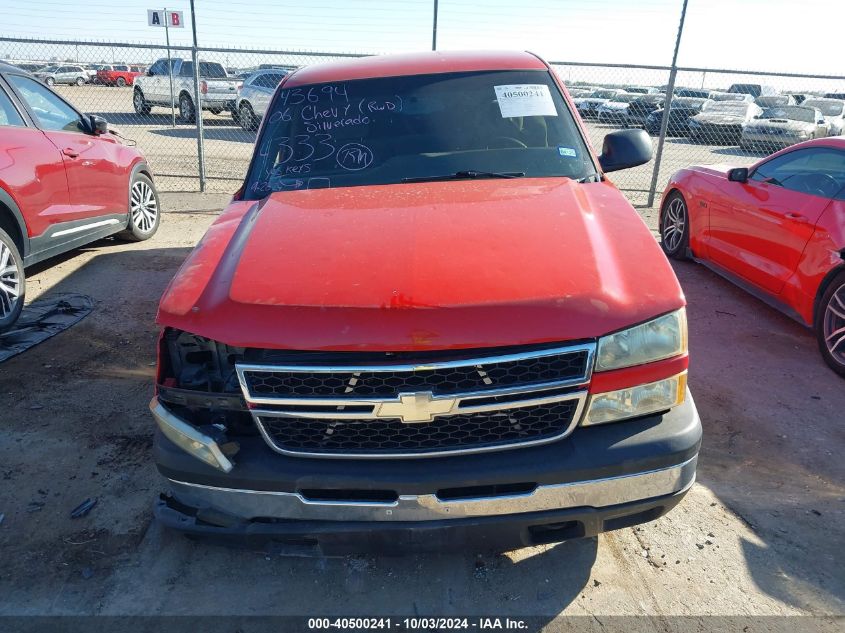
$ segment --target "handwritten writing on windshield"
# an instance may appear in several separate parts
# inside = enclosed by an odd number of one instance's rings
[[[273,164],[263,170],[264,184],[255,183],[254,191],[297,189],[307,186],[304,178],[314,170],[330,169],[332,163],[343,170],[353,172],[366,169],[374,163],[375,158],[373,150],[363,142],[336,139],[332,132],[357,128],[365,129],[380,116],[403,111],[403,102],[400,96],[372,98],[356,98],[349,95],[346,84],[329,84],[325,85],[282,90],[278,96],[277,109],[268,119],[267,138],[259,149],[259,156]]]

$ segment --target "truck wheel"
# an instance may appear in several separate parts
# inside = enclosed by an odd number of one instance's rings
[[[151,109],[151,105],[148,105],[142,92],[140,89],[135,89],[133,96],[133,103],[134,109],[137,114],[142,116],[150,114]]]
[[[845,378],[845,270],[838,274],[827,288],[819,303],[816,319],[815,329],[821,354],[827,364],[837,373]]]
[[[85,81],[82,77],[78,77],[75,81],[75,84],[80,87],[84,85]]]
[[[248,102],[242,102],[238,111],[238,116],[239,122],[242,128],[249,131],[255,130],[257,126],[256,118],[252,109]]]
[[[193,123],[195,120],[195,109],[190,96],[186,94],[182,94],[179,98],[179,115],[181,120],[186,123]]]
[[[687,252],[689,241],[689,214],[686,202],[680,192],[674,191],[667,198],[661,210],[659,224],[662,248],[667,257],[679,260],[688,259]]]
[[[119,87],[124,87],[126,86],[126,82],[125,78],[121,77],[118,77],[116,81],[116,85]]]
[[[129,218],[127,229],[118,234],[119,238],[129,241],[143,241],[152,237],[156,232],[160,223],[160,209],[158,196],[154,185],[150,178],[143,174],[137,173],[130,184],[129,195]]]
[[[25,295],[25,280],[23,262],[17,247],[11,237],[0,228],[0,332],[7,330],[16,322],[19,317],[23,307]]]
[[[54,86],[55,82],[54,78],[50,77],[47,77],[45,80],[46,85],[50,86],[50,87]]]

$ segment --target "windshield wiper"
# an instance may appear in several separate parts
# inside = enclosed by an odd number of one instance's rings
[[[492,172],[467,170],[455,172],[451,174],[430,176],[412,177],[403,178],[401,182],[408,183],[443,181],[467,179],[492,178],[504,178],[504,179],[525,177],[525,172]]]

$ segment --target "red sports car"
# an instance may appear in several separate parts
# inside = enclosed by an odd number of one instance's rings
[[[24,303],[25,267],[112,234],[131,240],[143,240],[153,236],[159,225],[158,199],[148,167],[140,151],[122,143],[118,137],[109,133],[107,121],[99,117],[83,115],[65,100],[26,71],[0,62],[0,331],[9,327],[17,320]]]
[[[664,192],[660,215],[660,231],[664,253],[676,259],[692,258],[706,265],[748,291],[815,330],[824,360],[838,373],[845,376],[845,137],[831,137],[799,143],[765,158],[748,168],[718,165],[689,167],[674,174]]]

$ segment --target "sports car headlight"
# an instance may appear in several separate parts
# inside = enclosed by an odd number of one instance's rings
[[[681,309],[640,325],[599,338],[595,371],[603,371],[622,368],[661,360],[685,353],[687,349],[687,326],[685,308]]]
[[[588,411],[580,426],[588,426],[648,415],[670,409],[684,402],[686,391],[686,371],[672,377],[651,383],[609,392],[591,395],[589,403]]]

